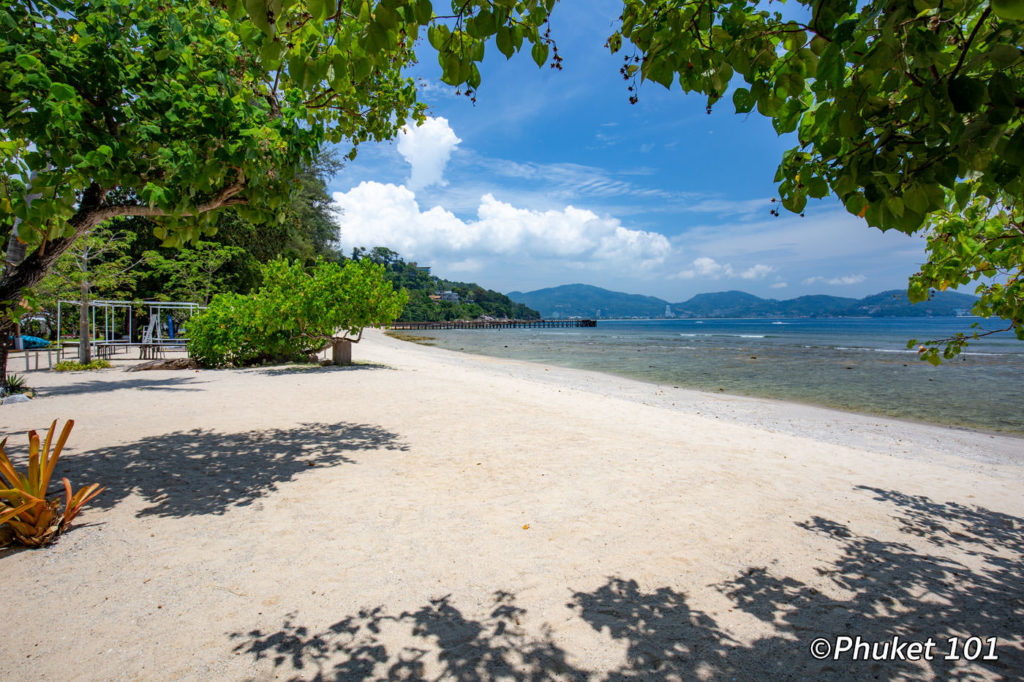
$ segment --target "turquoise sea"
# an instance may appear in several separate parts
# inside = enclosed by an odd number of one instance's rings
[[[1024,343],[1007,332],[973,342],[965,354],[936,368],[917,359],[917,352],[905,349],[908,339],[942,338],[966,330],[976,320],[991,329],[997,324],[974,318],[923,318],[604,320],[593,329],[552,329],[448,330],[416,333],[441,348],[603,372],[662,384],[711,391],[788,400],[919,421],[1024,435]]]

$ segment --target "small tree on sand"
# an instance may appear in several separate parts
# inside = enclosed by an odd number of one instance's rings
[[[189,349],[194,358],[207,366],[252,364],[272,360],[304,359],[331,346],[335,364],[351,364],[351,344],[360,341],[364,327],[386,325],[398,317],[408,298],[406,291],[395,292],[383,267],[369,261],[350,261],[342,267],[335,263],[320,261],[307,273],[298,262],[276,260],[264,266],[264,285],[252,295],[220,294],[214,297],[209,307],[191,319]]]

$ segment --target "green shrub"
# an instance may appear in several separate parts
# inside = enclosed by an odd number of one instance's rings
[[[357,338],[365,327],[385,325],[397,318],[407,300],[406,292],[395,292],[383,267],[368,260],[347,262],[344,268],[334,263],[320,261],[307,273],[300,264],[278,259],[263,266],[263,286],[252,295],[222,294],[215,296],[207,309],[194,316],[189,322],[189,352],[197,361],[206,366],[245,365],[268,361],[302,360],[325,347],[333,338]]]
[[[59,372],[70,371],[79,371],[104,369],[112,366],[107,360],[97,359],[85,364],[74,361],[63,361],[59,362],[54,366],[54,370]]]
[[[6,378],[6,395],[25,394],[32,395],[32,390],[27,385],[25,377],[14,374],[9,374]]]

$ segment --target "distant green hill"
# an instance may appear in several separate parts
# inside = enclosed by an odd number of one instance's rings
[[[774,315],[772,307],[775,301],[769,301],[741,291],[728,291],[723,292],[698,294],[684,303],[679,303],[672,306],[673,312],[679,317],[745,317],[753,315]]]
[[[432,275],[429,267],[423,267],[414,262],[407,262],[396,252],[384,247],[376,247],[370,250],[358,249],[353,251],[353,259],[369,259],[383,266],[395,289],[405,289],[409,295],[409,300],[398,320],[403,321],[443,321],[463,319],[475,319],[482,316],[517,319],[536,319],[540,317],[538,312],[496,291],[485,289],[477,284],[445,280]]]
[[[943,316],[967,313],[977,300],[975,297],[956,292],[934,292],[928,301],[915,304],[909,303],[906,291],[900,290],[889,290],[863,298],[842,313],[847,316]]]
[[[584,284],[571,284],[526,293],[518,292],[510,292],[507,297],[540,312],[543,318],[554,318],[581,317],[585,318],[648,317],[659,317],[665,314],[667,303],[659,298],[615,292]]]
[[[857,303],[857,299],[824,295],[806,295],[797,298],[779,301],[777,303],[777,315],[783,317],[833,316],[842,314],[844,310]]]
[[[570,284],[526,293],[514,291],[507,294],[510,299],[536,310],[545,318],[651,318],[666,317],[666,308],[676,317],[692,318],[763,317],[777,318],[794,317],[862,317],[947,316],[967,313],[976,301],[975,297],[955,292],[935,292],[929,301],[910,305],[905,291],[897,290],[886,291],[859,299],[822,295],[808,295],[786,300],[766,299],[741,291],[733,291],[699,294],[682,303],[670,303],[659,298],[622,293],[582,284]]]

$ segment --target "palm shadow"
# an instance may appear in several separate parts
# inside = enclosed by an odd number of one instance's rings
[[[437,599],[415,611],[389,615],[384,605],[345,618],[318,633],[298,624],[291,613],[278,632],[232,633],[236,652],[271,661],[278,675],[295,679],[424,679],[427,659],[441,670],[431,672],[430,679],[493,680],[769,679],[774,680],[945,679],[1018,679],[1024,663],[1020,641],[1024,616],[1024,519],[991,511],[886,490],[861,488],[892,509],[908,534],[928,539],[929,547],[921,548],[855,533],[847,526],[817,516],[796,525],[833,543],[838,557],[817,569],[830,588],[821,590],[803,581],[755,565],[716,587],[736,608],[759,620],[768,633],[755,639],[742,640],[712,615],[690,606],[684,593],[667,586],[644,592],[634,580],[611,576],[598,590],[574,593],[566,606],[595,630],[624,645],[625,661],[612,671],[593,671],[571,664],[573,657],[557,644],[550,629],[532,635],[520,625],[525,614],[509,592],[496,592],[490,616],[475,620],[458,611],[450,595]],[[935,640],[932,661],[854,660],[849,652],[816,660],[809,649],[815,638],[859,637],[870,642]],[[996,637],[998,661],[946,661],[949,637],[970,637]],[[386,624],[405,627],[413,643],[390,647],[382,632]],[[970,566],[947,555],[950,548],[975,559]]]
[[[234,433],[223,433],[199,429],[152,436],[131,443],[92,450],[84,455],[60,460],[58,469],[67,468],[69,477],[77,484],[96,481],[106,488],[89,506],[109,509],[129,494],[139,495],[150,504],[136,515],[177,518],[224,513],[231,509],[250,505],[277,490],[281,484],[293,480],[311,468],[351,463],[350,453],[377,450],[405,451],[407,447],[396,434],[374,425],[339,422],[335,424],[312,423],[289,429],[271,429]],[[53,479],[58,482],[63,474],[59,470]]]

